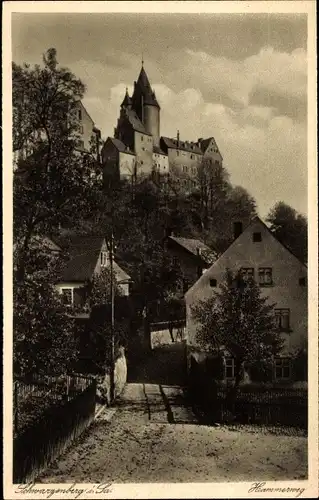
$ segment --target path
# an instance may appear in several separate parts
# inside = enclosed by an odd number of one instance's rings
[[[198,424],[185,397],[182,387],[184,375],[182,349],[173,345],[171,349],[156,351],[140,369],[129,375],[131,379],[117,405],[117,410],[111,421],[102,413],[85,435],[39,478],[43,483],[98,482],[130,483],[147,482],[221,482],[232,481],[273,480],[304,479],[307,473],[307,441],[306,437],[269,435],[261,432],[255,433],[239,430],[233,431],[226,427],[211,427]]]

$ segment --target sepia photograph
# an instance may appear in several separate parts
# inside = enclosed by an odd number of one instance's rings
[[[3,164],[5,339],[4,457],[7,498],[201,498],[318,497],[318,277],[315,55],[315,3],[295,1],[279,2],[7,2],[4,19],[3,96],[4,151]]]

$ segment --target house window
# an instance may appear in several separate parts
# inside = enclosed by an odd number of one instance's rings
[[[290,310],[288,309],[275,309],[275,313],[276,325],[279,331],[289,331],[290,325]]]
[[[80,133],[83,134],[84,132],[83,126],[80,126]]]
[[[241,268],[240,272],[243,279],[248,281],[249,280],[254,279],[254,268]]]
[[[191,154],[190,157],[192,159],[195,157]]]
[[[262,286],[270,286],[273,284],[272,277],[272,268],[259,268],[259,284]]]
[[[141,141],[145,140],[144,139],[143,135],[142,137],[141,135]]]
[[[262,241],[261,232],[254,232],[253,235],[253,242],[260,242]]]
[[[288,358],[279,358],[275,359],[275,377],[277,380],[288,379],[290,378],[291,374],[291,368],[290,359]]]
[[[302,286],[306,286],[306,278],[304,277],[300,278],[299,279],[299,285]]]
[[[72,305],[73,303],[73,289],[71,288],[62,288],[61,291],[62,296],[62,300],[63,304],[68,305]]]
[[[105,252],[101,252],[100,258],[101,262],[101,267],[105,267],[107,264],[107,252],[103,251]]]
[[[79,110],[78,113],[78,119],[81,120],[82,120],[82,110]]]
[[[173,256],[172,261],[173,266],[176,266],[174,267],[178,266],[178,258],[175,256]]]
[[[217,285],[217,280],[215,279],[210,279],[210,287],[216,287]]]
[[[176,152],[177,156],[179,156],[179,151]]]
[[[225,378],[228,379],[233,379],[235,376],[235,359],[233,358],[226,358],[225,361]]]

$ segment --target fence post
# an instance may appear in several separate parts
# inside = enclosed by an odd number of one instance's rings
[[[14,384],[14,409],[15,407],[14,416],[14,426],[15,432],[18,432],[18,391],[17,386],[18,382],[16,381]]]

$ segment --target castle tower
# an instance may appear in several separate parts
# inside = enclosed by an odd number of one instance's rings
[[[125,96],[122,102],[121,107],[122,108],[126,108],[130,109],[132,105],[132,101],[129,95],[128,90],[126,87],[126,91]]]
[[[155,93],[152,89],[148,78],[143,66],[143,61],[142,66],[137,82],[134,82],[134,90],[132,98],[132,107],[144,125],[147,132],[153,136],[153,142],[155,146],[159,146],[160,134],[160,107],[156,98]]]

